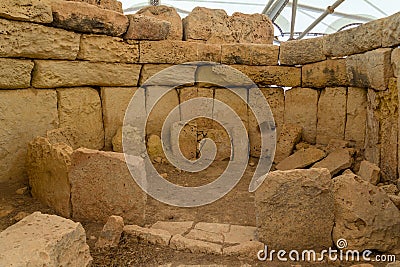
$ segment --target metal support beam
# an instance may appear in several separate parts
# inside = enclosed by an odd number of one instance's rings
[[[296,15],[298,0],[293,0],[292,9],[291,26],[290,35],[289,40],[293,40],[294,38],[295,23],[296,19]]]
[[[272,6],[270,9],[269,8],[265,14],[273,21],[277,18],[289,1],[290,0],[277,0]]]
[[[269,0],[269,1],[265,7],[262,13],[262,14],[266,14],[266,13],[270,8],[272,5],[274,1],[275,0]]]
[[[309,32],[328,15],[334,13],[335,8],[336,8],[346,0],[337,0],[332,6],[328,6],[327,8],[322,15],[313,22],[306,30],[302,32],[298,38],[299,39],[301,39]]]

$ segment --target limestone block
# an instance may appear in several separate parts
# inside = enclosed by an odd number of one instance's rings
[[[257,232],[259,241],[264,243],[271,247],[283,249],[288,251],[292,249],[300,250],[309,249],[321,250],[332,246],[331,234],[334,223],[334,201],[332,191],[331,177],[328,170],[324,169],[311,169],[307,170],[276,171],[269,173],[263,183],[255,192],[255,200],[257,219]],[[284,187],[284,194],[282,190]]]
[[[301,68],[282,66],[255,66],[239,65],[235,65],[231,67],[233,67],[242,72],[246,75],[256,84],[260,86],[268,86],[275,85],[289,87],[296,87],[301,85]]]
[[[96,247],[114,247],[118,246],[124,227],[124,222],[122,217],[113,215],[109,217],[101,232],[99,237],[96,243]]]
[[[75,33],[31,23],[13,21],[2,19],[0,19],[0,27],[2,30],[0,33],[0,57],[21,57],[41,59],[63,59],[74,60],[76,57],[79,49],[80,35]]]
[[[219,64],[213,65],[209,65],[205,64],[205,65],[198,66],[195,76],[196,81],[199,87],[203,87],[207,88],[216,86],[223,87],[233,88],[237,87],[244,88],[254,86],[254,82],[249,79],[248,74],[243,72],[239,67],[244,67],[241,65],[230,66]]]
[[[398,31],[398,28],[400,24],[400,12],[398,12],[385,19],[384,20],[383,26],[382,41],[382,46],[385,47],[395,46],[400,44],[400,35]]]
[[[345,140],[337,139],[331,139],[328,144],[324,150],[329,154],[333,152],[338,149],[348,148],[350,146],[350,142]]]
[[[216,233],[228,233],[230,229],[230,225],[229,224],[215,223],[200,222],[196,224],[194,228],[199,230]]]
[[[20,181],[25,180],[26,171],[25,166],[25,162],[27,154],[27,144],[37,136],[45,135],[46,131],[58,127],[57,96],[55,90],[0,90],[0,138],[1,142],[0,147],[0,182],[13,181]]]
[[[123,124],[125,113],[130,102],[133,96],[137,91],[137,87],[102,87],[101,92],[102,112],[103,116],[105,140],[105,150],[110,150],[111,148],[112,138],[116,135],[117,131]],[[143,107],[144,109],[144,102]]]
[[[345,148],[341,148],[336,150],[331,153],[324,159],[319,162],[318,162],[311,167],[314,168],[325,168],[329,170],[331,175],[332,176],[333,176],[339,173],[339,172],[349,168],[352,166],[353,160],[352,155],[353,157],[353,153],[354,152],[349,149]]]
[[[148,137],[147,144],[147,152],[150,158],[152,159],[156,159],[157,157],[166,158],[164,153],[160,136],[152,134]]]
[[[122,126],[118,128],[114,136],[111,141],[112,145],[112,151],[116,152],[123,153],[123,145],[122,141],[123,135],[123,128]]]
[[[140,80],[139,82],[142,87],[155,86],[168,86],[173,87],[183,85],[194,85],[194,79],[197,66],[193,65],[183,65],[175,66],[171,69],[164,71],[162,71],[174,65],[168,64],[144,64],[142,70]],[[147,80],[152,77],[154,79]],[[152,76],[155,75],[155,77]]]
[[[257,65],[278,65],[279,46],[272,45],[268,44],[244,44],[222,44],[222,56],[221,63],[226,64],[234,64]]]
[[[75,130],[78,135],[77,146],[94,149],[102,149],[104,146],[104,133],[101,101],[98,93],[95,89],[82,87],[83,88],[71,88],[57,89],[58,101],[58,111],[60,123],[60,127],[70,128]]]
[[[319,95],[318,91],[313,89],[307,88],[294,88],[285,92],[285,107],[284,124],[291,124],[301,126],[303,129],[302,140],[311,143],[315,143],[317,134],[317,121],[318,99]]]
[[[171,23],[165,20],[163,20],[153,17],[135,13],[137,14],[127,15],[129,22],[129,26],[127,31],[124,36],[125,39],[144,40],[152,40],[154,41],[167,39],[169,33],[171,28]]]
[[[284,171],[286,170],[299,169],[304,168],[311,165],[316,162],[322,159],[326,156],[325,152],[321,150],[314,147],[310,147],[310,148],[298,150],[293,154],[279,163],[276,167],[276,169]]]
[[[229,21],[229,27],[232,35],[235,39],[235,42],[240,43],[266,44],[272,44],[274,39],[274,28],[272,23],[269,17],[263,14],[256,13],[252,14],[244,14],[239,12],[235,12],[230,16]]]
[[[132,237],[134,238],[139,242],[147,243],[157,245],[168,246],[171,239],[171,235],[168,231],[160,229],[144,228],[140,227],[136,225],[126,225],[124,228],[124,235],[125,233],[128,237]]]
[[[363,88],[349,87],[347,90],[347,100],[346,119],[345,136],[345,140],[355,141],[357,147],[363,147],[364,145],[366,127],[367,109],[367,90]]]
[[[77,130],[70,127],[66,127],[68,128],[58,128],[51,130],[47,131],[46,136],[46,137],[51,144],[63,143],[69,146],[73,149],[76,149],[80,147],[80,143],[79,132],[75,131]]]
[[[81,39],[80,48],[77,58],[82,60],[86,60],[96,62],[124,63],[135,63],[139,61],[139,45],[136,43],[130,43],[126,42],[122,39],[117,37],[112,37],[97,35],[82,35]]]
[[[197,56],[198,56],[197,60],[200,61],[208,61],[212,62],[221,63],[222,52],[222,48],[221,44],[210,44],[206,43],[206,44],[201,43],[197,43]]]
[[[214,99],[218,100],[229,106],[241,119],[245,127],[248,128],[248,124],[249,120],[248,115],[248,109],[246,101],[248,96],[249,90],[245,88],[237,88],[230,90],[226,88],[216,88],[215,91]],[[217,108],[214,104],[213,117],[214,117],[223,121],[225,120],[226,116],[228,116],[226,109],[222,108]],[[244,97],[245,101],[239,96],[236,93]]]
[[[346,118],[347,88],[341,87],[326,87],[321,93],[318,103],[318,112],[317,135],[316,142],[319,144],[328,144],[331,139],[339,139],[343,140],[345,136]]]
[[[244,242],[234,246],[226,247],[223,250],[223,255],[228,256],[232,256],[242,258],[254,259],[254,255],[257,255],[257,253],[265,248],[263,243],[256,241],[248,241]]]
[[[379,20],[375,20],[361,25],[357,27],[324,36],[324,51],[326,56],[333,57],[348,56],[353,54],[357,54],[365,52],[381,47],[382,43],[384,24],[384,18]]]
[[[275,155],[274,162],[278,163],[285,159],[291,155],[296,144],[300,141],[302,133],[302,127],[288,124],[288,125],[284,124],[281,131],[280,132],[278,139]]]
[[[218,233],[209,232],[201,230],[195,229],[191,229],[188,234],[185,235],[185,237],[191,239],[198,240],[215,243],[221,244],[224,243],[224,237],[222,234]]]
[[[189,251],[193,253],[202,253],[220,255],[222,254],[222,245],[218,244],[197,240],[187,238],[180,235],[174,235],[171,239],[170,244],[169,246],[174,249],[178,250]]]
[[[378,96],[373,89],[368,89],[367,96],[367,119],[366,128],[365,143],[364,150],[365,148],[364,155],[365,159],[375,164],[380,165],[380,155],[381,151],[380,147],[381,147],[379,135],[380,133],[380,124],[381,116],[379,112],[379,107],[380,101]]]
[[[0,17],[12,20],[27,21],[39,23],[51,23],[53,20],[51,6],[48,2],[37,0],[4,0],[0,5]]]
[[[109,216],[114,215],[122,216],[127,223],[144,224],[145,208],[147,195],[136,183],[132,177],[125,161],[124,154],[120,153],[97,151],[81,148],[73,152],[71,159],[71,165],[69,171],[69,179],[71,186],[71,204],[73,207],[73,218],[79,220],[84,220],[101,222],[105,222]],[[135,177],[141,179],[145,179],[144,161],[141,158],[132,156],[132,167],[137,168],[142,177]]]
[[[399,193],[399,190],[396,185],[392,184],[387,184],[385,185],[379,185],[381,186],[378,186],[386,192],[386,194],[390,195],[391,194],[395,194]]]
[[[377,185],[380,181],[380,169],[377,165],[365,160],[361,162],[360,167],[358,174],[362,179],[374,185]]]
[[[160,6],[148,6],[143,8],[138,11],[137,10],[137,14],[140,14],[153,17],[170,22],[171,25],[170,30],[168,34],[166,39],[171,40],[182,40],[183,34],[183,30],[182,21],[180,16],[176,10],[175,8],[163,5],[158,5]]]
[[[139,84],[142,85],[151,77],[154,75],[167,68],[173,66],[172,64],[144,64],[140,75]]]
[[[280,46],[280,53],[279,57],[281,65],[301,65],[325,60],[326,58],[323,51],[323,38],[309,38],[311,39],[294,40],[282,42]]]
[[[140,65],[129,64],[92,62],[76,61],[46,61],[36,60],[32,81],[33,87],[40,88],[67,87],[92,86],[137,86],[141,67]]]
[[[224,243],[229,244],[238,244],[247,242],[251,241],[255,241],[257,240],[256,233],[257,228],[252,226],[231,225],[230,227],[230,231],[227,233],[223,233],[224,237]]]
[[[85,267],[91,265],[92,257],[90,256],[89,247],[86,242],[86,236],[85,231],[81,224],[58,216],[43,214],[39,212],[35,212],[0,233],[0,246],[3,248],[0,253],[0,266],[80,266]]]
[[[386,90],[388,86],[389,78],[393,77],[393,70],[391,64],[391,58],[392,48],[380,48],[378,49],[361,54],[353,55],[346,58],[346,66],[348,78],[349,82],[351,86],[367,88],[372,88],[376,90]]]
[[[116,12],[123,13],[122,4],[120,1],[114,0],[103,0],[99,1],[95,0],[68,0],[66,1],[84,2],[92,5],[96,5],[96,6],[104,9],[111,10]]]
[[[391,62],[394,74],[395,77],[399,77],[400,71],[400,48],[394,48],[391,55]]]
[[[346,174],[333,179],[333,189],[335,204],[335,226],[332,233],[333,239],[336,240],[343,238],[347,240],[348,245],[347,249],[362,251],[366,249],[387,252],[398,253],[400,249],[400,212],[383,190],[356,176],[351,174]]]
[[[173,41],[168,40],[164,41],[159,41],[155,42],[149,41],[140,41],[140,63],[154,63],[161,64],[159,63],[179,64],[187,62],[192,62],[197,60],[197,44],[193,42]]]
[[[217,129],[207,129],[203,132],[205,135],[204,137],[212,140],[215,142],[217,149],[217,153],[215,159],[216,161],[220,161],[225,160],[230,158],[231,154],[231,140],[227,132],[221,127],[218,127],[214,126],[212,127]],[[202,151],[202,147],[199,148],[200,155]]]
[[[345,59],[329,59],[324,61],[305,65],[302,68],[302,86],[306,87],[310,87],[323,88],[330,86],[345,86],[349,84],[347,76],[346,67],[346,63]]]
[[[79,32],[102,34],[113,36],[122,36],[126,31],[129,24],[128,18],[122,14],[117,12],[104,9],[82,2],[52,0],[53,26]]]
[[[173,222],[169,222],[157,221],[156,223],[151,226],[151,228],[158,229],[166,230],[167,231],[173,235],[179,234],[182,235],[192,228],[194,222],[193,221]]]
[[[15,59],[0,58],[0,64],[2,67],[0,70],[0,89],[21,89],[30,87],[31,73],[34,65],[32,61]]]
[[[184,157],[190,160],[196,160],[198,142],[197,141],[197,124],[192,122],[186,124],[180,121],[172,124],[171,131],[171,141],[172,151],[174,155],[178,155],[178,148]],[[182,130],[179,132],[178,130],[183,126]]]

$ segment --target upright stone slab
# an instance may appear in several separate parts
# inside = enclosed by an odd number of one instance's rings
[[[89,247],[86,242],[86,236],[85,231],[81,224],[58,216],[43,214],[39,212],[35,212],[0,233],[0,245],[3,249],[0,252],[0,266],[81,266],[83,267],[90,266],[92,262],[92,258],[89,251]]]
[[[318,99],[319,95],[318,91],[313,89],[307,88],[294,88],[287,91],[285,97],[285,119],[284,124],[292,124],[301,126],[303,129],[302,140],[311,143],[315,143],[317,134],[317,121]]]
[[[376,93],[373,89],[368,89],[367,96],[367,117],[366,130],[364,150],[364,155],[365,159],[379,166],[380,164],[380,155],[381,151],[380,147],[381,147],[379,135],[380,133],[380,122],[379,103],[380,103],[379,98]]]
[[[312,169],[308,170],[300,170],[280,171],[270,172],[262,184],[255,193],[255,199],[257,222],[257,232],[259,241],[267,244],[269,249],[279,250],[282,249],[287,251],[294,250],[302,250],[313,249],[318,251],[328,248],[332,246],[331,234],[334,223],[334,201],[332,191],[331,177],[328,170],[324,169]]]
[[[102,107],[100,97],[96,89],[83,87],[81,88],[73,88],[57,89],[58,99],[58,110],[60,122],[60,127],[71,128],[77,132],[78,136],[78,147],[82,147],[96,149],[102,149],[104,146],[104,133],[102,113]]]
[[[346,121],[346,114],[347,92],[347,88],[341,87],[332,87],[334,88],[326,87],[321,93],[318,103],[318,112],[317,135],[316,142],[319,144],[328,144],[331,139],[337,139],[344,140]]]
[[[1,142],[0,151],[0,182],[18,181],[22,181],[26,179],[26,173],[25,162],[27,154],[27,144],[37,136],[45,135],[47,130],[53,129],[58,127],[57,97],[55,90],[0,90],[0,138]]]
[[[37,0],[4,0],[0,5],[0,17],[13,20],[26,21],[40,23],[51,23],[53,20],[51,6],[48,2]]]
[[[357,147],[364,147],[367,113],[367,90],[363,88],[349,87],[347,90],[347,98],[346,119],[345,136],[345,140],[354,141]]]

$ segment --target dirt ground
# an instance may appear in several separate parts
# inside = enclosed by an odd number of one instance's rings
[[[82,222],[87,234],[87,238],[93,258],[93,266],[160,266],[199,265],[246,266],[299,266],[329,266],[327,263],[317,263],[313,264],[303,262],[297,263],[259,262],[254,254],[254,260],[244,259],[222,256],[216,256],[175,251],[167,247],[139,244],[123,236],[118,247],[104,250],[93,248],[103,224]],[[182,221],[191,220],[196,221],[225,223],[255,226],[255,219],[254,194],[248,192],[248,186],[256,165],[247,169],[244,176],[236,187],[223,198],[211,204],[196,208],[182,208],[172,207],[161,203],[149,196],[146,212],[146,224],[149,225],[159,220],[164,221]],[[0,184],[0,231],[17,222],[16,215],[21,212],[31,213],[35,211],[41,211],[42,213],[55,214],[53,210],[42,205],[29,194],[19,195],[14,191],[28,184]],[[157,164],[156,167],[159,173],[168,173],[167,180],[183,186],[197,186],[211,182],[219,176],[226,167],[227,162],[214,162],[207,170],[197,173],[184,173],[167,164]],[[350,266],[350,263],[340,265],[341,266]],[[339,266],[337,263],[330,266]],[[386,266],[382,264],[373,266]],[[256,163],[254,159],[250,161]]]

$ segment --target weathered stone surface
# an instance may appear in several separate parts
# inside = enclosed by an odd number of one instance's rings
[[[158,245],[168,246],[170,242],[172,236],[171,235],[168,231],[160,229],[144,228],[140,227],[136,225],[126,225],[124,228],[124,234],[134,238],[139,242],[147,243],[151,244]]]
[[[68,127],[66,128],[58,128],[51,130],[47,131],[46,136],[46,137],[51,144],[63,143],[69,146],[73,149],[76,149],[80,147],[80,143],[79,132],[78,132],[74,129]]]
[[[400,44],[400,35],[398,31],[398,28],[400,24],[400,14],[399,12],[385,19],[384,20],[383,26],[382,41],[382,46],[384,47],[395,46]]]
[[[133,179],[129,171],[124,158],[124,154],[111,152],[96,151],[82,148],[75,151],[72,156],[72,161],[69,173],[69,179],[71,186],[71,201],[73,208],[73,218],[78,220],[101,221],[106,221],[109,216],[114,215],[122,216],[127,223],[143,224],[145,212],[145,205],[147,197],[146,193],[139,187]],[[137,168],[137,171],[143,175],[137,179],[145,179],[144,161],[141,158],[132,156],[132,168]]]
[[[296,144],[300,141],[302,133],[302,127],[288,124],[288,125],[284,124],[280,133],[277,144],[274,161],[275,163],[279,163],[280,162],[291,155]]]
[[[399,190],[396,185],[392,184],[388,184],[384,185],[378,186],[382,189],[388,194],[396,194],[400,191]]]
[[[400,212],[390,200],[384,191],[354,175],[343,175],[333,179],[333,188],[335,203],[335,226],[333,229],[333,239],[336,240],[343,238],[347,240],[348,244],[347,249],[363,251],[364,249],[375,250],[382,252],[389,252],[398,253],[400,249]]]
[[[377,165],[365,160],[361,162],[360,167],[358,174],[362,179],[366,181],[372,183],[370,184],[376,185],[379,183],[380,179],[380,169]]]
[[[0,19],[0,27],[2,30],[0,33],[0,57],[19,57],[49,59],[63,59],[74,60],[76,57],[79,49],[80,35],[75,33],[31,23],[13,21],[2,19]]]
[[[384,19],[376,20],[361,25],[355,28],[350,29],[327,35],[323,37],[324,43],[324,51],[325,55],[332,57],[348,56],[354,54],[362,53],[368,51],[381,47],[382,43],[382,34]]]
[[[128,28],[129,22],[127,17],[120,13],[96,7],[87,3],[66,1],[52,0],[53,26],[79,32],[102,34],[114,36],[120,36],[124,34]]]
[[[143,8],[139,10],[136,14],[140,14],[148,16],[153,17],[170,22],[171,25],[170,30],[168,34],[166,39],[171,40],[182,40],[183,36],[183,29],[182,22],[181,18],[175,8],[163,5],[158,5],[160,6],[148,6]]]
[[[368,88],[367,95],[367,118],[365,140],[364,153],[365,159],[379,166],[380,164],[380,157],[381,147],[379,135],[380,133],[380,116],[379,107],[380,101],[378,96],[374,90]]]
[[[259,251],[264,249],[264,244],[260,242],[256,241],[247,241],[237,245],[233,246],[224,248],[223,251],[223,255],[243,258],[254,259],[255,256]]]
[[[97,62],[125,63],[135,63],[139,61],[139,47],[138,43],[130,43],[126,42],[122,39],[117,37],[113,37],[97,35],[82,35],[81,39],[80,48],[77,58],[79,59]]]
[[[390,199],[400,211],[400,196],[392,194],[388,194],[388,195]]]
[[[215,88],[214,99],[222,102],[227,105],[239,116],[243,123],[246,128],[248,128],[248,120],[249,122],[248,113],[248,108],[246,102],[249,90],[245,88],[235,88],[230,90],[226,88]],[[224,122],[228,113],[225,108],[219,108],[214,104],[213,114],[213,118],[219,119]],[[240,96],[245,97],[244,101]],[[241,96],[236,95],[238,94]]]
[[[167,222],[159,221],[157,222],[151,226],[151,228],[156,229],[160,229],[168,231],[171,235],[175,235],[178,234],[182,235],[192,228],[194,222],[193,221],[175,222]]]
[[[21,89],[30,87],[31,73],[34,65],[32,61],[15,59],[0,58],[0,64],[2,67],[0,71],[0,89]]]
[[[198,142],[197,141],[197,124],[192,122],[186,123],[179,121],[172,124],[171,131],[171,143],[172,153],[175,155],[179,155],[178,149],[185,158],[191,160],[195,160],[196,158]],[[183,126],[182,130],[179,132],[182,126]]]
[[[296,87],[301,85],[301,69],[296,67],[276,66],[257,66],[239,65],[235,65],[231,66],[242,72],[250,78],[255,84],[263,86],[269,86],[274,85],[290,87]]]
[[[235,12],[230,16],[229,21],[229,27],[232,35],[237,43],[242,43],[265,44],[272,44],[274,39],[274,30],[273,25],[269,17],[263,14],[256,13],[254,14],[244,14],[239,12]]]
[[[391,55],[391,61],[394,74],[395,77],[399,77],[400,73],[400,48],[394,48]]]
[[[196,224],[194,228],[200,230],[216,233],[228,233],[230,229],[230,225],[228,224],[214,223],[200,222]]]
[[[122,141],[123,137],[123,128],[122,126],[118,128],[114,136],[111,141],[112,145],[112,151],[116,152],[123,153],[123,145]]]
[[[283,88],[273,88],[259,88],[262,93],[267,101],[272,112],[274,118],[276,129],[276,133],[278,137],[282,130],[284,118],[285,96],[285,92]],[[256,118],[249,107],[248,109],[249,113],[249,132],[248,130],[250,145],[250,155],[254,157],[259,157],[261,150],[261,135]],[[261,97],[257,96],[255,91],[251,88],[249,91],[249,102],[255,101],[254,105],[255,109],[253,112],[265,112],[262,110],[257,110],[257,107],[259,107],[258,101],[265,101]]]
[[[270,172],[264,182],[257,190],[255,194],[256,211],[257,217],[257,230],[259,241],[266,244],[273,249],[295,250],[312,249],[321,250],[332,246],[331,234],[334,223],[334,203],[332,191],[331,177],[328,170],[324,169],[312,169],[308,170],[300,170],[280,171]]]
[[[348,148],[350,144],[349,141],[338,139],[331,139],[328,144],[324,150],[329,154],[333,152],[338,149]]]
[[[276,167],[279,170],[285,170],[300,169],[309,166],[314,163],[322,159],[326,156],[324,151],[321,150],[313,147],[310,147],[310,148],[298,150],[293,154],[279,163]]]
[[[272,45],[268,44],[249,44],[222,44],[222,54],[221,63],[226,64],[234,64],[257,65],[278,65],[279,46]]]
[[[137,87],[102,87],[101,92],[102,110],[104,126],[105,150],[110,150],[112,143],[112,138],[117,134],[117,130],[122,127],[125,114],[127,108],[132,98],[137,91]],[[143,105],[144,108],[144,102]]]
[[[242,65],[236,65],[235,64],[236,68],[231,68],[234,66],[230,66],[219,64],[214,65],[202,65],[197,68],[195,77],[199,87],[204,87],[208,88],[217,86],[222,87],[236,88],[234,87],[244,88],[254,86],[254,84],[246,75],[242,70],[238,69],[240,67],[245,67]],[[251,65],[246,67],[252,67]]]
[[[102,107],[100,97],[97,91],[91,88],[66,88],[64,89],[57,89],[58,101],[58,110],[60,125],[60,127],[70,128],[76,131],[78,135],[77,146],[94,149],[102,149],[104,146],[104,134],[102,112]]]
[[[156,74],[169,67],[174,66],[170,64],[144,64],[142,68],[141,74],[140,77],[139,84],[142,85],[151,77]],[[168,85],[168,83],[169,82],[165,81],[166,85]],[[174,79],[171,83],[175,83]],[[173,79],[173,77],[168,78],[171,79]]]
[[[316,142],[319,144],[328,144],[331,139],[339,139],[343,140],[345,136],[346,118],[347,92],[347,88],[341,87],[326,87],[321,93],[318,103],[318,112],[317,135]]]
[[[37,0],[4,0],[0,5],[0,17],[13,20],[27,21],[41,23],[51,23],[53,20],[51,6],[48,2]]]
[[[346,58],[346,66],[349,84],[349,85],[357,87],[370,88],[377,90],[385,90],[388,88],[389,78],[393,76],[393,70],[391,66],[391,56],[392,48],[380,48],[378,49],[361,54],[353,55]]]
[[[311,39],[294,40],[282,42],[280,46],[280,53],[279,57],[281,65],[301,65],[309,63],[321,61],[326,59],[323,50],[323,38],[309,38]]]
[[[141,67],[140,65],[115,63],[117,64],[94,62],[72,61],[46,61],[36,60],[32,81],[33,87],[40,88],[72,87],[87,86],[137,86]]]
[[[224,237],[224,243],[227,244],[233,244],[244,243],[249,241],[253,241],[257,240],[256,235],[256,227],[248,226],[235,225],[231,225],[230,227],[230,231],[227,233],[223,233]]]
[[[25,163],[28,143],[38,136],[45,135],[47,130],[53,129],[58,126],[57,97],[55,90],[0,90],[0,138],[1,142],[0,155],[0,181],[5,182],[10,180],[17,181],[24,180],[26,172]]]
[[[366,127],[367,109],[367,90],[363,88],[349,87],[347,90],[347,98],[346,119],[345,136],[345,140],[354,141],[357,147],[363,147],[364,145]]]
[[[103,0],[99,1],[95,0],[68,0],[66,1],[84,2],[93,5],[95,5],[101,8],[114,11],[121,13],[123,13],[122,4],[120,1],[114,0]]]
[[[285,109],[284,124],[291,124],[303,127],[302,140],[311,143],[315,143],[317,134],[317,119],[318,99],[319,95],[318,91],[313,89],[307,88],[294,88],[285,92]]]
[[[206,43],[206,44],[201,43],[197,43],[197,56],[198,56],[197,60],[200,61],[208,61],[212,62],[221,63],[222,52],[222,48],[221,44],[210,44]]]
[[[317,163],[312,166],[312,168],[325,168],[329,170],[332,176],[333,176],[340,172],[341,171],[351,167],[353,162],[353,158],[352,157],[353,153],[354,152],[349,149],[343,148],[342,149],[338,149],[329,154],[326,158]]]
[[[400,262],[398,261],[390,263],[389,263],[385,266],[388,267],[400,267]]]
[[[302,68],[302,87],[324,88],[330,86],[345,86],[349,84],[347,75],[346,66],[346,59],[327,59],[327,60],[320,62],[304,65]]]
[[[60,143],[50,143],[47,138],[37,137],[29,144],[28,149],[27,163],[26,163],[30,187],[32,196],[37,199],[42,203],[54,209],[60,215],[67,218],[71,217],[72,208],[70,201],[71,188],[68,175],[69,167],[71,163],[71,156],[73,152],[72,148],[66,144]]]
[[[64,218],[53,215],[42,214],[39,212],[35,212],[0,233],[0,246],[3,248],[0,253],[0,266],[90,266],[93,258],[90,256],[89,247],[86,243],[86,237],[84,228],[80,224]]]
[[[148,137],[147,142],[147,152],[149,156],[151,159],[155,159],[158,157],[165,158],[165,154],[164,154],[161,140],[160,136],[152,134]]]
[[[165,20],[163,20],[153,17],[139,14],[127,15],[129,22],[129,26],[127,31],[124,36],[125,39],[144,40],[152,40],[154,41],[167,39],[169,33],[171,28],[171,23]]]
[[[197,60],[197,44],[193,42],[173,41],[168,40],[164,41],[159,41],[155,42],[149,41],[140,41],[140,63],[154,63],[161,64],[159,63],[179,64],[187,62],[192,62]]]
[[[217,153],[215,159],[216,161],[220,161],[228,159],[230,159],[231,153],[231,140],[227,132],[221,127],[213,126],[213,128],[218,128],[216,129],[206,129],[203,131],[204,137],[213,140],[215,144],[217,149]],[[200,155],[202,151],[200,148]]]
[[[185,237],[191,239],[204,241],[208,242],[217,243],[221,244],[224,243],[224,237],[222,234],[218,233],[209,232],[201,230],[196,229],[192,229],[189,233],[185,235]]]
[[[178,234],[173,236],[170,241],[170,247],[177,250],[189,251],[193,253],[201,253],[212,254],[221,255],[222,253],[222,245],[212,243],[198,240],[190,239],[182,236]]]
[[[114,247],[118,246],[124,227],[124,222],[122,217],[118,216],[110,216],[108,219],[101,232],[99,238],[96,243],[96,247]]]

